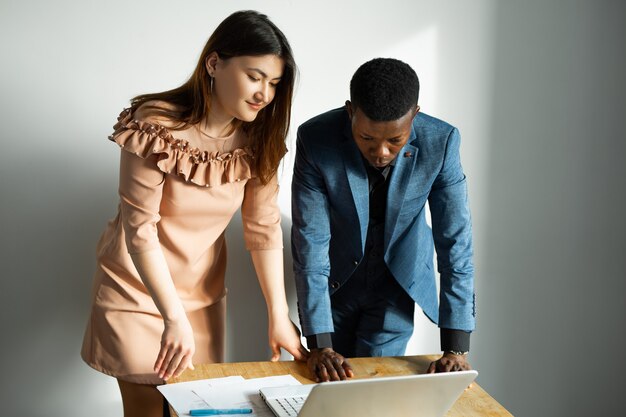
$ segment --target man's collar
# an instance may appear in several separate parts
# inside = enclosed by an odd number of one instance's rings
[[[380,173],[385,179],[385,181],[388,177],[392,169],[395,165],[396,159],[397,157],[393,159],[390,163],[381,169],[374,166],[370,164],[368,160],[363,157],[363,155],[361,155],[361,157],[365,166],[367,171],[371,170]]]

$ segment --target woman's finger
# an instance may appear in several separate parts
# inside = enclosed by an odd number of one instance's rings
[[[285,347],[285,351],[286,350],[293,356],[295,360],[300,361],[305,361],[308,357],[308,351],[300,344],[296,345],[298,346]]]
[[[165,378],[165,376],[172,360],[175,355],[175,351],[171,348],[168,348],[167,351],[165,358],[158,372],[160,378],[166,379]]]
[[[193,369],[191,363],[191,356],[189,355],[184,355],[179,365],[173,373],[172,377],[177,377],[181,375],[187,368]]]
[[[309,350],[302,345],[300,343],[299,350],[303,357],[302,360],[307,360],[310,355],[310,354]]]
[[[154,371],[158,373],[165,359],[167,352],[167,348],[164,346],[162,346],[157,356],[157,358],[154,365]]]
[[[280,347],[277,345],[271,345],[272,354],[271,361],[274,362],[278,361],[280,358]]]
[[[167,379],[171,377],[178,368],[181,362],[185,355],[181,352],[175,354],[172,358],[169,363],[163,379]]]

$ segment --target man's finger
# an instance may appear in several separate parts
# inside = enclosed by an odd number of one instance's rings
[[[354,376],[354,372],[352,368],[347,359],[343,358],[343,362],[341,364],[342,369],[346,377],[352,377]]]
[[[346,360],[344,358],[338,355],[337,355],[332,358],[333,365],[336,372],[337,373],[340,380],[344,380],[347,379],[347,375],[344,369],[343,364]]]
[[[326,368],[324,364],[318,362],[317,367],[317,374],[320,380],[320,381],[325,382],[329,381],[329,376]]]
[[[436,373],[436,362],[431,362],[428,368],[426,373]]]
[[[317,365],[314,360],[309,359],[307,362],[310,374],[315,378],[315,382],[320,382],[318,373],[317,369]]]
[[[332,357],[329,357],[325,358],[324,363],[325,367],[328,372],[331,381],[336,381],[340,380],[340,376],[338,375],[334,361]]]

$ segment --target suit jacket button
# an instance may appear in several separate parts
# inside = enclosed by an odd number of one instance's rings
[[[356,260],[353,261],[353,262],[356,267],[358,265],[358,261]]]
[[[339,282],[335,281],[333,281],[330,286],[331,286],[332,289],[336,289],[339,288],[340,285]]]

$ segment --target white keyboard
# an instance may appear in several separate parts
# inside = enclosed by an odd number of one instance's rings
[[[293,417],[297,416],[305,401],[306,397],[290,397],[288,398],[278,398],[274,399],[280,408],[276,411],[279,411],[281,417]]]

